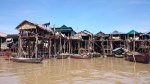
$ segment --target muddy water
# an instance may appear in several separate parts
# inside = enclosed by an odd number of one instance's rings
[[[102,58],[82,59],[49,59],[45,60],[40,64],[20,63],[18,63],[6,60],[5,61],[3,57],[0,57],[0,84],[150,84],[150,64],[146,64],[130,62],[126,61],[122,58],[116,58],[112,57]]]

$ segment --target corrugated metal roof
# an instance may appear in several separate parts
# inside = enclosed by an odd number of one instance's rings
[[[132,30],[127,33],[128,34],[138,34],[140,33],[134,30]]]
[[[8,36],[6,35],[8,34],[0,32],[0,37],[4,37],[4,38]]]
[[[108,37],[109,35],[104,33],[100,31],[101,32],[99,32],[93,36],[104,37]]]
[[[109,34],[111,35],[115,35],[124,34],[126,33],[119,32],[116,30],[111,33]]]

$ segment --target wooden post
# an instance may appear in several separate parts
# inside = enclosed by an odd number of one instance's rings
[[[27,43],[28,49],[28,54],[30,58],[31,56],[31,49],[30,40],[28,40],[28,45]],[[26,57],[26,56],[25,55],[25,57]]]
[[[104,58],[106,54],[105,53],[104,44],[103,46],[104,42],[103,39],[101,43],[101,44],[103,52],[103,56]]]
[[[54,38],[54,53],[56,56],[56,38]]]
[[[36,35],[35,48],[35,58],[39,57],[38,56],[38,33],[36,28]]]
[[[78,49],[77,47],[78,51],[78,54],[80,54],[80,43],[78,39]]]
[[[95,50],[95,46],[94,45],[95,41],[92,36],[92,44],[93,42],[92,47],[94,53]]]
[[[0,52],[1,50],[2,39],[1,37],[0,46]]]
[[[16,56],[21,56],[21,35],[19,33],[19,37],[18,42],[19,40],[18,45],[18,54],[17,52],[18,55]],[[21,34],[21,31],[20,32]]]
[[[51,38],[49,38],[48,46],[49,45],[48,47],[49,57],[50,59],[51,53]]]
[[[88,41],[88,52],[90,52],[90,38]]]
[[[69,53],[71,53],[71,43],[70,42],[71,40],[69,38]]]
[[[68,53],[70,53],[70,39],[68,39]]]
[[[111,39],[110,40],[110,46],[111,52],[113,49],[113,43]],[[112,52],[109,53],[112,55]]]
[[[65,53],[65,39],[62,40],[64,41],[63,46],[64,52],[62,53]]]
[[[87,41],[85,39],[84,43],[85,41],[85,47],[84,47],[86,50],[87,46]]]
[[[108,41],[107,39],[107,44],[106,48],[107,54],[108,56]]]
[[[60,36],[60,40],[59,43],[60,41],[59,48],[59,53],[63,52],[62,51],[62,47],[61,38],[61,34]]]
[[[19,44],[18,49],[17,57],[22,56],[22,41],[21,34],[22,36],[22,31],[20,29],[19,40],[18,44],[19,42],[18,46]]]
[[[67,39],[68,41],[67,46],[68,44],[67,49],[68,54],[69,52],[69,39]]]
[[[135,31],[134,33],[133,44],[133,50],[135,53]]]

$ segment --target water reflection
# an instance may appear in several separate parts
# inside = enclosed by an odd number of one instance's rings
[[[7,61],[0,57],[0,84],[47,84],[95,84],[100,84],[98,83],[105,84],[123,84],[121,83],[128,84],[130,83],[135,84],[140,83],[149,84],[150,82],[150,76],[149,78],[150,72],[150,65],[148,64],[137,63],[125,61],[125,60],[121,58],[117,58],[111,57],[104,58],[98,57],[100,58],[84,59],[70,59],[72,58],[66,59],[52,59],[44,60],[42,64],[36,64],[22,63],[18,63],[10,61]],[[11,81],[6,81],[9,80]],[[13,83],[12,82],[13,79]]]

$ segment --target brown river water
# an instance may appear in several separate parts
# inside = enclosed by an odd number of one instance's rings
[[[43,60],[43,62],[39,64],[23,63],[18,63],[7,60],[5,60],[1,55],[0,60],[0,84],[150,84],[150,64],[137,63],[124,60],[124,58],[107,57],[105,58],[100,57],[89,59],[75,59],[71,58],[65,59],[49,59]]]

